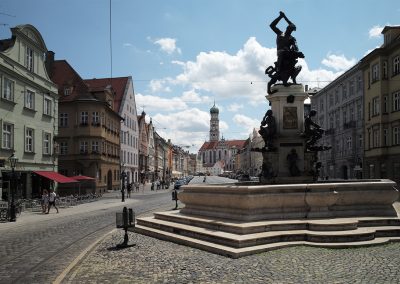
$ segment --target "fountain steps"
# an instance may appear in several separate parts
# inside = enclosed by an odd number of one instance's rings
[[[296,245],[305,245],[335,248],[354,247],[380,244],[390,241],[400,240],[400,221],[396,218],[383,218],[373,217],[311,220],[281,220],[275,221],[239,222],[183,215],[177,211],[156,213],[153,217],[138,218],[134,231],[141,234],[190,246],[235,258],[274,249]]]

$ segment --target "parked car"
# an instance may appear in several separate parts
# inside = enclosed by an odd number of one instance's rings
[[[238,177],[238,181],[250,181],[250,176],[247,174],[243,174]]]
[[[174,189],[179,190],[181,186],[186,184],[187,183],[183,180],[180,179],[176,181],[174,185]]]

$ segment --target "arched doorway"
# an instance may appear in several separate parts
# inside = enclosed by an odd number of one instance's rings
[[[112,190],[112,179],[113,181],[112,176],[112,172],[110,169],[107,174],[107,190]]]

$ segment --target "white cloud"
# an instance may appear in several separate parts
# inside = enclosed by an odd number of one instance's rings
[[[209,103],[211,102],[211,98],[208,96],[201,96],[195,89],[191,89],[191,90],[183,92],[181,99],[185,102],[188,103],[192,103],[196,104],[201,103]]]
[[[151,80],[149,84],[150,89],[152,93],[167,92],[167,93],[171,92],[171,87],[168,86],[168,82],[171,81],[167,78],[159,80]]]
[[[181,49],[176,46],[176,39],[170,38],[162,38],[157,40],[156,40],[152,43],[159,45],[161,50],[169,54],[176,52],[180,54],[181,53]]]
[[[234,123],[238,125],[240,127],[248,134],[252,133],[252,132],[254,128],[258,128],[260,124],[260,120],[258,119],[253,119],[241,114],[236,114],[233,118]]]
[[[343,55],[328,54],[326,58],[323,59],[321,63],[324,65],[333,69],[336,71],[344,71],[354,66],[357,61],[355,58],[348,59]]]
[[[382,31],[384,27],[376,25],[370,29],[369,32],[369,36],[370,40],[372,38],[379,38],[381,35],[381,31]]]
[[[159,114],[154,115],[154,121],[157,121],[163,129],[157,130],[162,137],[166,139],[171,139],[172,143],[184,145],[195,145],[191,148],[195,153],[205,141],[208,140],[209,126],[210,114],[195,108],[187,109],[167,114]]]
[[[135,95],[137,108],[140,109],[144,106],[145,111],[156,112],[162,112],[175,111],[184,110],[188,108],[187,104],[180,98],[176,97],[170,98],[164,98],[157,96],[147,95],[143,95],[139,93]]]
[[[130,47],[133,45],[130,43],[125,43],[124,42],[123,47]]]
[[[236,112],[240,109],[243,108],[243,105],[235,103],[231,103],[233,104],[228,105],[227,110],[231,112]]]

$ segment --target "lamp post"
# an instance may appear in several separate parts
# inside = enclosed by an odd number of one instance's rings
[[[14,222],[16,221],[16,217],[15,198],[15,168],[18,161],[18,158],[14,157],[14,152],[9,158],[10,165],[12,170],[12,174],[11,191],[11,195],[10,214],[10,222]]]
[[[124,170],[121,174],[122,185],[121,192],[122,196],[122,200],[120,201],[125,202],[125,183],[126,173]]]

